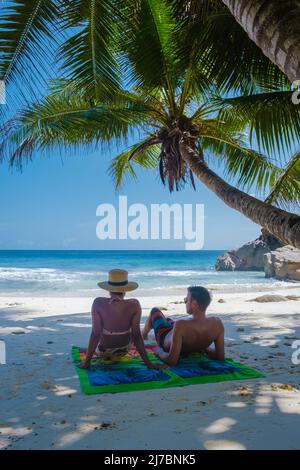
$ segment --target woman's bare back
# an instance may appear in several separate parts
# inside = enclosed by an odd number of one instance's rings
[[[98,315],[100,318],[102,328],[107,333],[102,333],[100,343],[104,348],[110,348],[121,347],[128,344],[131,339],[131,328],[133,317],[136,312],[136,299],[130,299],[102,298],[100,297],[95,300],[93,306],[93,312]],[[125,334],[108,334],[111,333],[124,333]]]

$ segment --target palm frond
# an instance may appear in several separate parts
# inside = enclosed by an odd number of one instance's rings
[[[64,0],[67,4],[63,15],[64,29],[71,30],[73,34],[60,46],[59,56],[63,62],[63,69],[68,79],[74,81],[76,87],[82,91],[85,90],[88,98],[97,100],[103,97],[107,98],[111,96],[119,89],[121,72],[114,51],[114,47],[120,33],[119,9],[120,3],[118,0]]]
[[[153,143],[148,139],[132,146],[113,159],[108,171],[114,180],[116,189],[119,189],[123,185],[125,177],[131,177],[136,178],[136,174],[133,163],[135,163],[144,169],[148,170],[157,168],[158,164],[158,160],[160,153],[160,145]]]
[[[243,140],[241,135],[233,135],[230,128],[229,133],[225,125],[215,120],[202,121],[202,123],[199,127],[201,136],[200,143],[203,149],[208,151],[213,156],[212,163],[216,163],[216,156],[225,166],[224,176],[229,179],[234,179],[235,183],[241,188],[245,190],[254,190],[258,192],[264,192],[273,185],[275,180],[279,175],[281,170],[267,157],[261,153],[249,148]]]
[[[0,142],[2,146],[2,154],[9,157],[11,164],[22,165],[22,158],[27,156],[37,149],[51,149],[58,146],[87,145],[113,141],[122,142],[136,129],[148,126],[150,130],[152,117],[149,108],[140,101],[129,100],[128,95],[126,103],[112,105],[105,104],[91,107],[84,94],[63,92],[50,94],[39,104],[34,104],[22,112],[18,119],[13,120],[0,130]]]
[[[172,0],[173,9],[174,13],[177,18],[180,18],[187,23],[195,21],[195,19],[206,18],[210,14],[220,10],[221,9],[225,11],[224,5],[221,0]]]
[[[214,12],[209,11],[206,15],[195,15],[194,21],[190,21],[188,27],[189,31],[186,40],[187,44],[197,45],[197,55],[196,60],[198,69],[225,94],[235,92],[246,93],[280,89],[290,86],[286,77],[262,52],[249,38],[247,34],[223,5],[218,5]]]
[[[174,110],[175,104],[174,100],[177,77],[176,74],[176,48],[175,35],[176,23],[172,17],[171,12],[171,7],[163,0],[146,0],[140,1],[136,0],[135,2],[128,2],[128,6],[126,14],[127,28],[125,24],[124,45],[124,52],[128,60],[124,60],[123,66],[128,71],[130,78],[130,85],[150,90],[159,87],[165,91],[167,100],[170,107]]]
[[[214,101],[220,108],[219,116],[220,120],[231,121],[234,125],[248,127],[250,132],[250,143],[254,143],[254,137],[256,138],[259,148],[264,149],[267,153],[290,150],[299,141],[300,129],[300,107],[292,103],[292,91],[279,91],[275,92],[258,94],[241,96],[233,98],[219,98]]]
[[[214,82],[206,75],[206,71],[199,62],[198,58],[199,50],[197,41],[191,42],[189,36],[190,32],[189,30],[190,24],[189,26],[181,28],[180,33],[181,40],[179,41],[178,64],[178,69],[182,78],[180,86],[179,108],[179,112],[185,112],[185,110],[190,103],[200,103],[203,99],[208,98],[214,88]]]
[[[58,33],[59,13],[62,6],[62,0],[37,0],[29,2],[25,0],[19,0],[16,2],[10,2],[10,4],[1,6],[0,19],[0,79],[4,81],[7,86],[11,81],[16,85],[21,78],[23,90],[25,86],[33,93],[37,83],[49,76],[50,71],[46,64],[48,60],[44,61],[52,54],[51,44],[55,42],[55,36]]]
[[[300,153],[298,150],[291,159],[287,166],[281,172],[279,176],[272,186],[271,191],[265,202],[290,210],[295,209],[299,212],[300,202]]]
[[[133,160],[131,159],[137,160],[140,155],[144,155],[147,149],[154,146],[154,145],[158,145],[162,143],[161,139],[158,137],[154,136],[149,139],[148,139],[143,142],[136,148],[133,151],[130,155],[129,158],[129,160]]]

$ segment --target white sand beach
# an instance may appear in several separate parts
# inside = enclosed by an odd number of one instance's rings
[[[0,297],[0,338],[6,342],[7,365],[0,365],[0,449],[198,449],[300,449],[299,427],[300,413],[300,365],[292,364],[292,344],[296,339],[300,340],[300,300],[262,303],[248,301],[264,293],[250,292],[246,293],[216,293],[208,313],[221,315],[226,331],[226,355],[260,370],[267,376],[260,379],[196,385],[179,388],[87,396],[80,391],[80,384],[70,354],[72,345],[87,346],[90,330],[90,298],[35,297]],[[155,305],[166,308],[165,314],[177,318],[186,314],[181,294],[164,297],[141,297],[144,319],[150,308]],[[268,290],[268,294],[300,296],[300,284],[287,283],[283,288],[272,291]]]

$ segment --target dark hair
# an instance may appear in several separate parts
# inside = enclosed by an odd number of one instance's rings
[[[118,296],[122,296],[126,293],[124,292],[116,292],[110,291],[110,293]]]
[[[205,309],[208,307],[211,302],[211,295],[209,291],[204,287],[200,286],[191,286],[187,289],[190,294],[192,299],[197,301],[197,302],[201,308]]]

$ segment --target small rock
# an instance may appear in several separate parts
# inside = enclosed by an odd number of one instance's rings
[[[105,422],[101,424],[99,429],[115,428],[114,427],[116,426],[115,423],[107,423]]]
[[[279,295],[275,295],[265,294],[267,295],[263,295],[250,300],[248,301],[251,302],[257,302],[261,303],[274,302],[278,302],[287,301],[288,299],[284,296]]]
[[[245,386],[241,386],[243,387],[239,387],[239,395],[242,396],[247,396],[252,395],[253,392],[252,391],[249,387]]]
[[[225,302],[227,301],[222,298],[221,297],[218,301],[218,303],[227,303]]]
[[[288,384],[271,384],[271,387],[272,391],[284,390],[287,391],[296,391],[298,390],[294,387]]]

